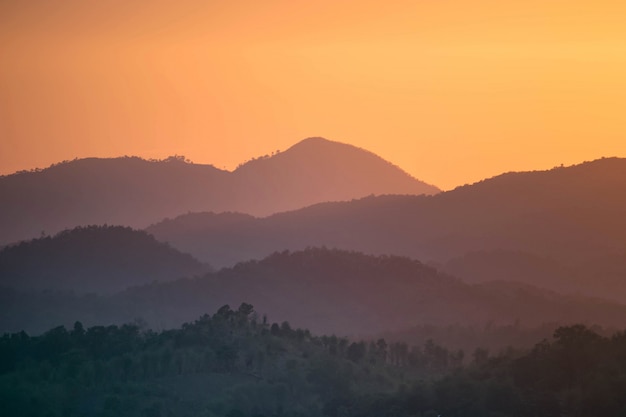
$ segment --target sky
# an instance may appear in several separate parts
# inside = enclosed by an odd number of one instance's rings
[[[423,180],[447,190],[508,171],[544,169],[610,156],[626,156],[626,2],[601,0],[538,1],[446,0],[381,1],[323,0],[309,1],[113,0],[0,0],[0,175],[79,157],[135,155],[159,159],[175,154],[230,170],[247,159],[286,149],[305,137],[319,136],[368,149]]]

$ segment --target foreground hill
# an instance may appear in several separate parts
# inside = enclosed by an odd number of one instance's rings
[[[572,415],[622,417],[626,408],[624,393],[626,389],[626,334],[621,332],[605,337],[582,325],[561,327],[533,348],[521,350],[511,347],[494,356],[484,349],[471,351],[451,350],[430,340],[423,344],[411,346],[405,342],[388,343],[385,339],[353,341],[335,336],[317,336],[305,329],[294,329],[287,323],[260,322],[251,305],[244,302],[236,311],[224,305],[212,316],[207,314],[178,328],[160,332],[143,330],[133,324],[85,327],[78,321],[69,329],[60,325],[35,338],[23,332],[7,334],[0,338],[0,406],[5,416],[105,416],[128,417],[163,416],[232,416],[369,417],[380,416],[547,417]]]
[[[156,416],[298,416],[302,417],[453,416],[547,417],[573,415],[624,416],[626,381],[626,334],[621,331],[607,338],[581,325],[559,328],[532,349],[518,350],[510,348],[494,356],[484,349],[453,351],[430,340],[412,346],[404,342],[389,343],[385,340],[354,341],[334,336],[316,336],[307,330],[293,328],[288,324],[259,322],[252,305],[244,303],[236,311],[224,305],[212,316],[207,314],[176,329],[159,332],[143,331],[135,325],[85,327],[78,320],[71,329],[56,327],[39,336],[32,337],[23,332],[4,335],[0,340],[0,406],[5,416],[110,416],[133,417]]]
[[[431,196],[390,196],[370,197],[350,202],[319,204],[299,210],[256,219],[231,217],[227,223],[212,213],[183,216],[151,226],[147,230],[156,237],[215,265],[227,265],[249,257],[261,258],[275,250],[292,249],[323,245],[372,253],[391,253],[443,263],[471,252],[494,252],[523,253],[529,262],[538,257],[547,259],[555,266],[543,265],[550,270],[577,269],[582,265],[589,275],[578,277],[575,289],[590,294],[615,297],[626,301],[626,281],[616,279],[623,270],[626,245],[626,159],[608,158],[570,167],[536,172],[509,173],[471,185]],[[554,278],[554,289],[566,289],[571,278],[567,274]],[[532,277],[518,275],[516,279],[537,284]],[[453,268],[461,277],[463,268]],[[509,279],[505,273],[497,279]]]
[[[372,346],[369,350],[365,343],[353,344],[348,355],[348,340],[325,336],[314,336],[307,330],[258,322],[250,304],[243,304],[236,311],[224,306],[211,316],[207,314],[181,328],[158,333],[151,331],[143,332],[135,325],[84,327],[79,321],[71,328],[57,327],[38,337],[30,337],[23,332],[0,337],[0,408],[5,416],[120,416],[124,417],[169,416],[311,416],[336,415],[336,400],[351,395],[393,393],[402,381],[393,375],[401,372],[385,362],[387,346]],[[403,372],[415,373],[417,369],[407,369]],[[439,348],[448,358],[448,352]]]
[[[328,249],[309,249],[304,251],[276,253],[260,261],[250,261],[197,278],[152,284],[127,290],[116,295],[105,297],[88,296],[80,297],[62,293],[52,293],[4,291],[0,293],[4,310],[0,317],[0,330],[17,330],[40,331],[56,324],[71,324],[74,317],[82,317],[85,324],[123,323],[137,319],[159,328],[173,327],[225,304],[234,305],[249,301],[273,321],[289,320],[293,325],[306,327],[318,332],[342,334],[375,334],[395,331],[422,324],[442,325],[455,324],[465,325],[508,324],[516,322],[530,326],[551,322],[566,323],[579,322],[621,326],[626,320],[626,306],[580,297],[567,297],[526,285],[499,283],[484,285],[469,285],[411,259],[392,256],[374,256]]]
[[[133,157],[107,159],[89,158],[58,164],[43,170],[0,177],[0,244],[36,237],[43,231],[53,233],[79,225],[98,224],[121,224],[133,227],[144,227],[161,219],[192,211],[237,211],[258,215],[266,215],[276,212],[290,210],[325,201],[348,200],[374,194],[430,194],[438,192],[437,188],[416,180],[395,166],[368,151],[353,146],[318,138],[309,138],[280,153],[250,161],[232,172],[221,170],[212,166],[189,163],[181,157],[171,157],[163,161],[148,161]]]
[[[189,255],[181,253],[165,244],[157,241],[145,232],[123,227],[102,227],[93,226],[77,228],[62,232],[52,237],[44,237],[7,247],[0,251],[0,285],[18,289],[55,290],[70,290],[78,293],[91,292],[118,292],[128,287],[162,280],[171,280],[208,272],[209,266],[199,262]]]

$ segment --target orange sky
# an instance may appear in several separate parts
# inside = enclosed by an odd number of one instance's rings
[[[193,160],[231,169],[244,160],[285,148],[307,136],[320,136],[370,149],[421,179],[446,189],[511,170],[541,169],[608,156],[626,156],[626,5],[623,1],[589,0],[550,1],[426,0],[399,1],[283,0],[278,1],[138,0],[0,0],[0,175],[76,157],[134,155],[159,158],[181,153]]]

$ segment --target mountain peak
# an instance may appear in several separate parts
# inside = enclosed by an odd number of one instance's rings
[[[438,188],[418,180],[395,165],[371,152],[353,145],[328,140],[321,137],[310,137],[299,142],[286,150],[267,157],[254,159],[242,165],[233,172],[241,183],[255,184],[248,194],[257,207],[256,213],[263,215],[272,214],[271,206],[277,203],[269,199],[270,191],[281,190],[282,206],[289,206],[293,209],[325,201],[343,201],[371,195],[394,194],[435,194],[439,192]]]
[[[308,137],[304,139],[291,146],[293,147],[301,145],[307,145],[328,144],[340,144],[342,143],[336,141],[332,141],[323,137]]]
[[[378,158],[383,159],[372,152],[357,146],[351,144],[330,140],[323,137],[308,137],[298,142],[287,149],[284,153],[300,150],[326,152],[341,149],[364,153],[376,156]]]

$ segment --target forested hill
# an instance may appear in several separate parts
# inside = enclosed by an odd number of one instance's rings
[[[471,352],[451,350],[430,340],[422,345],[411,346],[402,342],[389,343],[384,339],[363,341],[327,336],[315,336],[307,330],[294,328],[287,322],[270,324],[256,314],[252,305],[244,303],[236,310],[224,305],[212,316],[206,315],[177,329],[156,333],[133,325],[85,327],[78,321],[69,329],[58,326],[35,338],[21,332],[0,337],[0,409],[4,415],[15,417],[44,415],[51,417],[95,416],[99,417],[194,416],[233,417],[237,416],[366,417],[392,416],[419,417],[449,416],[454,417],[547,417],[571,415],[621,417],[626,410],[626,356],[626,333],[620,332],[605,338],[582,325],[558,328],[550,340],[544,340],[527,352],[512,348],[495,355],[482,348]]]
[[[82,297],[64,293],[16,292],[2,292],[4,313],[0,317],[0,330],[17,330],[40,331],[57,324],[70,324],[74,317],[83,317],[86,324],[124,323],[138,318],[157,328],[171,328],[225,304],[236,305],[247,300],[257,306],[258,311],[276,321],[288,320],[294,324],[317,332],[350,335],[395,331],[422,324],[437,325],[459,324],[464,325],[511,324],[517,321],[527,327],[549,322],[566,323],[579,322],[604,325],[622,325],[626,320],[626,306],[582,297],[568,297],[527,285],[511,284],[468,285],[457,279],[443,274],[415,260],[393,256],[373,256],[336,250],[311,248],[303,251],[276,253],[260,261],[249,261],[198,278],[151,284],[130,289],[115,295],[103,297],[88,296]]]
[[[65,290],[77,293],[96,292],[104,292],[109,293],[121,291],[129,287],[157,281],[178,279],[182,277],[202,274],[212,269],[206,264],[202,264],[191,256],[180,252],[156,240],[145,232],[119,226],[87,226],[65,231],[53,236],[43,237],[4,248],[0,252],[0,285],[17,289],[52,290]]]

